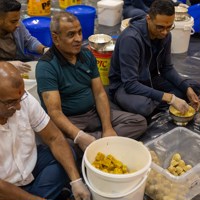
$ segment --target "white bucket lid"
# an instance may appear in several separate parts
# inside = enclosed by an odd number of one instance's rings
[[[192,28],[192,27],[194,24],[194,18],[193,17],[189,17],[187,20],[181,21],[174,21],[175,27],[175,29],[179,28],[177,29],[182,29],[187,27]]]
[[[98,2],[97,5],[101,7],[107,7],[111,9],[114,7],[120,6],[123,5],[123,1],[116,0],[118,1],[112,0],[107,1],[109,0],[102,0]]]

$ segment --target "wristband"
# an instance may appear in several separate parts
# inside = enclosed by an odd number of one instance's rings
[[[43,54],[45,54],[49,49],[49,47],[44,47],[43,50]]]
[[[81,129],[76,136],[74,140],[74,143],[77,144],[77,140],[80,135],[84,134],[84,133]]]
[[[77,182],[82,181],[82,178],[78,178],[80,179],[77,179],[73,181],[70,182],[71,187],[72,185],[73,184]]]

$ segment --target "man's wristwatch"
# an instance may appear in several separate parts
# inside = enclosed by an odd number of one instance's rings
[[[45,54],[49,49],[49,47],[44,47],[43,50],[43,54]]]

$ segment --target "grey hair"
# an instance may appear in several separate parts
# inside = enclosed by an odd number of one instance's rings
[[[79,19],[74,15],[72,13],[66,12],[59,12],[55,13],[51,18],[51,20],[50,27],[51,33],[59,33],[60,31],[60,22],[62,21],[69,22],[73,22]]]

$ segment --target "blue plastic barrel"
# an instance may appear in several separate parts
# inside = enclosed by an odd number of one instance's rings
[[[51,47],[52,45],[52,40],[50,30],[50,24],[51,18],[47,17],[31,17],[23,20],[23,22],[26,28],[28,29],[32,36],[36,37],[42,44],[48,47]]]
[[[187,0],[178,0],[178,1],[183,3],[186,4],[187,2]]]
[[[200,4],[197,4],[190,6],[188,9],[189,16],[190,14],[194,19],[194,25],[193,27],[195,31],[196,32],[200,33]]]
[[[188,8],[188,12],[194,19],[199,18],[200,18],[200,3],[198,4],[193,5]]]
[[[194,20],[194,24],[193,28],[195,31],[195,33],[200,33],[200,18],[198,18]]]
[[[83,38],[83,40],[87,40],[89,36],[93,35],[94,33],[94,26],[95,22],[96,10],[94,7],[85,5],[73,5],[75,6],[70,6],[66,8],[66,11],[71,13],[75,15],[79,20],[82,28]]]

